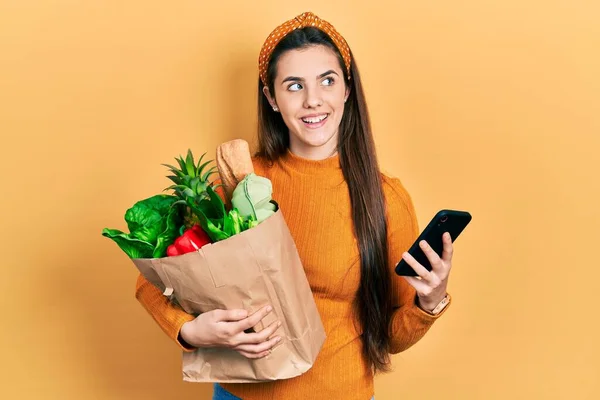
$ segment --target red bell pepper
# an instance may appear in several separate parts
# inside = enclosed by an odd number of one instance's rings
[[[167,249],[167,256],[175,256],[195,251],[206,244],[211,243],[211,239],[199,225],[194,225],[194,226],[184,231],[182,235],[177,238]]]

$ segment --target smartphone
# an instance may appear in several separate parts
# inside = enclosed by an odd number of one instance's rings
[[[443,246],[442,236],[445,232],[449,232],[453,243],[473,218],[469,212],[456,210],[442,209],[432,219],[413,244],[408,251],[416,260],[428,270],[431,271],[432,267],[427,257],[419,245],[420,241],[425,240],[440,257],[442,256]],[[418,276],[411,266],[402,258],[395,268],[396,274],[402,276]]]

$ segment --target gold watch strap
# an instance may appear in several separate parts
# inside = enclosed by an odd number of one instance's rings
[[[450,302],[451,300],[451,298],[449,294],[446,294],[446,295],[438,305],[430,312],[432,315],[436,315],[442,312]]]

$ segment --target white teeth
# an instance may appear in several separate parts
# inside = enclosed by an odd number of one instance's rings
[[[306,123],[318,123],[324,120],[327,116],[327,114],[326,114],[319,117],[306,118],[302,118],[302,121]]]

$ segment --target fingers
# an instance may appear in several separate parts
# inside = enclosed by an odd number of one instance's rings
[[[452,258],[453,252],[453,247],[452,240],[450,234],[447,232],[442,236],[443,244],[442,260],[448,263],[450,263]]]
[[[270,354],[270,351],[266,351],[259,354],[256,354],[243,351],[238,351],[238,353],[239,353],[245,357],[251,359],[257,359],[265,357]]]
[[[429,285],[425,282],[415,277],[409,276],[403,276],[403,277],[416,291],[418,293],[422,294],[427,293],[431,290]]]
[[[239,321],[244,319],[248,317],[248,312],[242,309],[222,310],[213,310],[216,323],[217,322],[224,322]]]
[[[264,357],[270,354],[273,347],[281,341],[281,337],[277,336],[270,338],[281,324],[279,321],[275,321],[260,332],[248,334],[243,333],[239,335],[239,344],[232,348],[247,358],[255,359]]]
[[[436,297],[440,293],[445,290],[451,266],[452,250],[451,236],[446,232],[443,236],[443,247],[442,258],[440,258],[427,242],[421,241],[419,244],[432,266],[432,270],[429,271],[407,252],[403,253],[403,258],[413,269],[416,273],[418,277],[406,276],[403,278],[416,290],[420,300],[427,299],[431,296]]]
[[[273,310],[271,306],[266,306],[261,309],[245,319],[241,320],[235,324],[234,329],[237,333],[242,332],[255,326],[269,313]]]
[[[403,259],[410,265],[420,278],[427,282],[434,283],[435,279],[439,279],[433,272],[429,271],[407,252],[403,253]],[[418,278],[410,277],[416,279]]]
[[[441,258],[439,256],[427,242],[423,240],[419,244],[419,245],[423,252],[425,254],[431,265],[433,270],[435,271],[440,269],[442,262]]]
[[[281,322],[275,321],[265,328],[258,333],[254,333],[244,334],[241,344],[256,344],[264,342],[272,336],[281,324]]]
[[[259,358],[269,354],[274,346],[281,341],[281,337],[275,337],[271,339],[258,344],[241,344],[233,348],[235,350],[241,353],[245,353],[254,357],[249,357],[244,354],[247,358]]]

